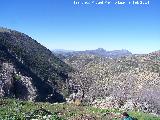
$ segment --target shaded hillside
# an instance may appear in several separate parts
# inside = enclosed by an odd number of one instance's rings
[[[57,56],[58,57],[62,59],[73,56],[82,55],[87,55],[85,54],[90,55],[95,55],[100,57],[111,58],[118,58],[120,57],[132,55],[132,53],[127,50],[124,49],[120,50],[106,51],[106,50],[102,48],[97,48],[99,49],[93,50],[77,51],[73,51],[57,50],[53,51]]]
[[[14,96],[18,98],[30,99],[27,96],[31,95],[31,96],[36,98],[32,98],[39,101],[59,101],[58,95],[62,101],[63,97],[63,96],[59,94],[64,91],[65,87],[65,82],[68,77],[68,72],[69,72],[73,69],[53,55],[51,51],[50,51],[46,48],[30,37],[24,34],[19,32],[6,29],[1,29],[0,32],[0,61],[1,71],[0,69],[1,77],[1,96]],[[25,98],[24,96],[23,97],[23,94],[27,94]],[[21,92],[17,89],[20,89],[24,92]],[[26,84],[29,83],[31,84]],[[19,86],[20,88],[17,87]]]
[[[132,109],[134,108],[150,112],[160,113],[160,86],[160,56],[158,52],[153,53],[146,55],[134,55],[126,57],[123,57],[115,59],[110,59],[99,57],[92,55],[81,55],[73,56],[64,60],[64,61],[78,71],[70,75],[75,79],[71,80],[73,84],[77,84],[81,85],[85,95],[84,99],[88,100],[96,105],[103,107],[107,106],[126,109]],[[114,106],[108,105],[104,105],[112,101],[115,101],[111,104]],[[97,98],[105,100],[98,102]]]

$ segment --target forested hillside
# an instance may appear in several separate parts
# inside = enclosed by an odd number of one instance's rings
[[[27,99],[35,100],[40,101],[51,101],[51,102],[64,100],[63,96],[59,94],[63,94],[66,89],[65,85],[66,86],[65,82],[68,77],[68,73],[73,69],[70,67],[58,58],[53,55],[52,52],[30,37],[22,33],[15,31],[14,31],[7,29],[1,28],[0,31],[0,64],[1,72],[0,70],[1,84],[1,96],[7,97],[11,97],[15,96],[16,98]],[[21,92],[18,90],[21,89]]]

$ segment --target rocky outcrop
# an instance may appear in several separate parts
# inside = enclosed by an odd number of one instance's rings
[[[140,100],[136,99],[130,99],[123,101],[125,100],[120,100],[120,99],[118,100],[115,98],[111,96],[110,96],[108,97],[107,97],[103,99],[98,99],[94,100],[91,104],[92,105],[95,107],[105,109],[116,109],[124,111],[141,111],[149,113],[160,114],[160,111],[159,106],[152,101],[143,101],[139,99]]]
[[[11,90],[13,87],[13,79],[12,74],[13,76],[14,70],[13,65],[12,65],[8,63],[2,63],[1,65],[0,80],[0,97],[14,96],[13,95]]]
[[[80,85],[79,85],[72,83],[71,79],[67,84],[68,84],[69,94],[70,92],[69,98],[67,98],[67,102],[70,103],[76,103],[77,101],[82,102],[82,101],[84,97],[84,92]]]
[[[15,97],[16,98],[27,100],[31,101],[35,101],[35,100],[37,96],[37,91],[35,87],[34,87],[32,82],[32,78],[25,76],[19,75],[21,74],[16,74],[17,78],[15,76],[14,81],[15,79],[14,84],[12,85],[14,85],[12,89]],[[16,78],[18,80],[15,80]]]
[[[15,69],[13,64],[9,63],[2,63],[0,74],[0,97],[12,97],[21,99],[26,100],[34,101],[36,97],[36,87],[35,89],[32,83],[32,78],[30,77],[24,76],[20,74],[22,73],[17,73],[16,69]]]

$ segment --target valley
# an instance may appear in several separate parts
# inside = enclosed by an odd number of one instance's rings
[[[128,113],[141,120],[158,120],[160,113],[160,51],[156,51],[148,54],[133,54],[127,50],[123,49],[121,50],[107,51],[103,48],[99,48],[95,50],[77,51],[51,51],[27,35],[23,33],[13,30],[1,28],[0,32],[0,104],[1,108],[0,115],[5,120],[10,119],[4,116],[20,117],[19,119],[25,120],[24,114],[38,110],[43,113],[53,113],[55,118],[52,120],[60,120],[61,118],[71,120],[98,120],[107,119],[109,120],[114,119],[120,119],[112,116],[120,115],[124,111],[131,111]],[[14,110],[18,108],[18,111]]]

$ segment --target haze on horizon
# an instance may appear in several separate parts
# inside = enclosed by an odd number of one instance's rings
[[[128,50],[134,54],[138,54],[149,53],[155,51],[160,50],[160,16],[160,12],[159,4],[160,6],[160,1],[154,0],[150,1],[150,5],[138,6],[109,6],[111,7],[103,6],[75,6],[73,3],[74,0],[67,1],[59,0],[16,0],[12,1],[6,0],[2,0],[0,6],[0,26],[19,31],[24,33],[28,35],[37,40],[37,41],[51,50],[56,49],[74,50],[78,51],[87,50],[93,50],[99,48],[103,48],[108,51],[125,49]]]

